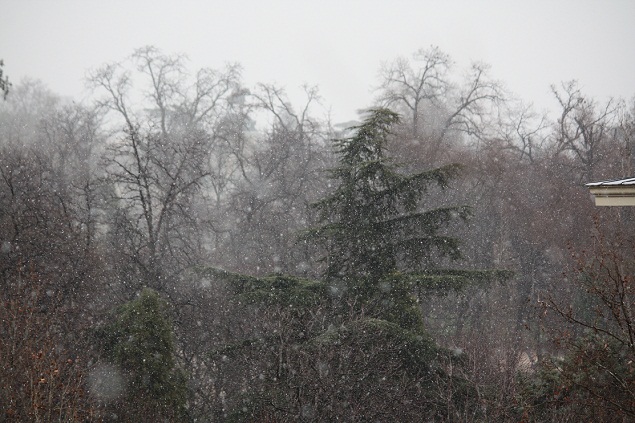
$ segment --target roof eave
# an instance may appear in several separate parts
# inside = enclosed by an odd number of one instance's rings
[[[589,187],[590,192],[595,198],[595,206],[635,206],[635,185],[619,185],[609,186],[603,185],[605,186],[593,186]]]

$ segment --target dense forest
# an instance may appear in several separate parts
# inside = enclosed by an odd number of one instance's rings
[[[285,422],[289,421],[404,422],[620,422],[635,421],[635,220],[628,207],[595,207],[584,183],[633,176],[635,168],[635,99],[590,99],[577,81],[555,82],[551,89],[558,109],[542,113],[507,91],[482,62],[459,70],[445,52],[433,47],[385,63],[379,71],[374,100],[355,122],[332,123],[317,86],[304,86],[304,100],[293,105],[281,85],[244,85],[238,63],[219,69],[188,69],[186,58],[145,46],[122,60],[90,70],[86,81],[92,100],[80,102],[54,94],[38,80],[10,84],[0,71],[0,292],[0,421],[195,422]]]

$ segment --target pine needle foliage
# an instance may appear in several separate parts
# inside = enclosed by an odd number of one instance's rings
[[[330,171],[332,179],[336,180],[336,189],[331,195],[314,205],[318,212],[319,226],[307,232],[306,237],[316,239],[325,249],[325,279],[342,282],[354,299],[375,317],[389,320],[411,330],[423,331],[420,312],[413,296],[414,292],[443,294],[443,288],[457,290],[472,283],[482,283],[484,279],[507,278],[506,274],[483,272],[467,272],[441,268],[438,264],[461,259],[460,240],[442,233],[455,219],[467,219],[471,214],[468,206],[454,206],[425,209],[421,208],[427,193],[433,186],[444,190],[460,170],[460,165],[453,164],[414,174],[401,174],[399,164],[392,161],[387,154],[387,146],[390,140],[392,127],[400,122],[399,115],[387,108],[371,109],[361,125],[352,128],[354,135],[335,141],[336,152],[339,156],[338,166]]]
[[[461,167],[455,164],[416,174],[401,174],[399,165],[391,161],[386,150],[393,126],[399,123],[399,115],[387,109],[372,109],[360,126],[352,128],[354,136],[334,141],[339,165],[330,171],[336,187],[333,193],[315,205],[320,225],[303,233],[302,240],[315,240],[324,247],[324,277],[316,281],[280,275],[257,278],[211,269],[202,272],[211,280],[225,281],[239,303],[263,317],[252,336],[211,351],[210,358],[219,368],[234,363],[260,363],[259,375],[245,383],[251,387],[246,396],[229,407],[235,421],[295,421],[299,419],[328,421],[441,420],[445,414],[478,413],[474,392],[469,382],[446,371],[461,360],[437,344],[424,327],[422,310],[417,295],[437,295],[460,290],[469,285],[484,285],[495,279],[504,280],[510,276],[504,271],[474,271],[447,269],[440,265],[460,258],[459,240],[444,233],[452,221],[469,218],[470,208],[463,206],[424,209],[422,205],[430,187],[447,188]]]
[[[186,378],[176,363],[176,349],[172,325],[167,312],[167,303],[159,297],[158,292],[145,288],[136,299],[124,304],[118,308],[112,322],[108,325],[99,329],[96,334],[109,361],[120,367],[127,376],[127,394],[122,404],[117,406],[134,421],[159,421],[156,419],[167,419],[171,421],[186,421],[186,405],[187,395]]]
[[[466,219],[470,213],[469,207],[460,206],[421,210],[420,205],[431,184],[445,189],[461,168],[458,164],[452,164],[428,171],[407,175],[398,172],[399,165],[392,162],[386,155],[386,149],[391,133],[390,128],[399,122],[399,115],[388,109],[372,109],[361,125],[352,128],[356,133],[352,137],[335,140],[336,152],[340,157],[338,167],[331,170],[331,176],[338,184],[332,195],[315,204],[321,225],[308,234],[322,241],[326,248],[326,278],[354,279],[369,277],[377,281],[394,272],[419,268],[428,268],[434,265],[434,258],[449,258],[454,260],[460,258],[459,241],[455,238],[442,235],[438,232],[456,218]]]

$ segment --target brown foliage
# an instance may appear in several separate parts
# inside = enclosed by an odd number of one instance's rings
[[[34,274],[28,277],[20,278],[11,286],[5,287],[0,300],[0,336],[3,340],[0,344],[0,402],[0,420],[27,422],[32,421],[85,421],[94,417],[95,410],[88,398],[84,383],[87,372],[85,354],[79,354],[77,344],[74,349],[69,347],[65,332],[62,328],[65,324],[61,310],[43,305],[46,295],[34,286]]]

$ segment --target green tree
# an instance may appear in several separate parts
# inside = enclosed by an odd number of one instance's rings
[[[257,313],[252,336],[212,352],[211,357],[220,374],[235,366],[247,366],[237,385],[251,387],[244,397],[228,397],[226,409],[236,421],[295,421],[305,419],[359,421],[414,420],[465,421],[477,414],[475,389],[465,379],[456,376],[457,357],[437,345],[424,328],[422,311],[415,295],[461,288],[470,283],[508,276],[503,272],[446,270],[441,264],[460,258],[459,240],[441,234],[441,230],[457,218],[468,218],[469,208],[458,206],[421,210],[420,205],[430,185],[446,187],[460,166],[454,165],[412,175],[401,174],[385,153],[391,127],[399,121],[398,115],[387,109],[373,109],[351,137],[335,141],[340,165],[331,171],[337,185],[332,195],[315,204],[322,225],[307,232],[302,238],[320,240],[326,251],[323,281],[310,281],[281,275],[265,278],[256,278],[208,270],[205,275],[227,281],[247,313]]]
[[[461,168],[458,164],[451,164],[435,169],[408,175],[398,173],[399,165],[391,161],[387,154],[387,147],[393,126],[399,122],[399,115],[387,109],[372,109],[361,125],[351,128],[356,131],[353,136],[335,141],[340,165],[330,172],[339,185],[332,194],[316,204],[321,226],[308,232],[308,236],[317,238],[325,247],[326,279],[339,282],[358,305],[376,317],[396,323],[405,329],[423,331],[421,312],[413,296],[415,292],[443,291],[451,288],[458,289],[471,282],[487,280],[493,276],[505,276],[501,273],[451,270],[442,268],[441,264],[461,258],[458,239],[440,232],[458,218],[467,219],[471,210],[466,206],[452,206],[422,210],[421,204],[432,184],[444,189]]]
[[[114,321],[99,331],[107,359],[121,368],[127,378],[126,382],[127,386],[123,409],[132,421],[156,421],[160,418],[168,418],[174,421],[184,420],[186,411],[186,380],[184,374],[179,370],[175,358],[175,346],[172,325],[167,316],[167,305],[154,290],[144,289],[138,298],[125,304],[118,309]]]

